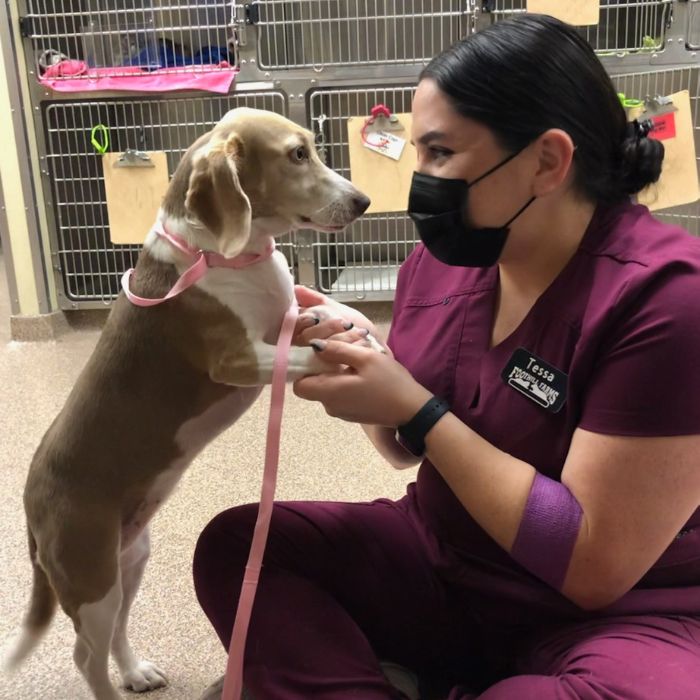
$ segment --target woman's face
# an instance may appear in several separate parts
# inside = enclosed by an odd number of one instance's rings
[[[421,173],[443,178],[461,179],[470,183],[510,155],[497,142],[492,132],[486,127],[457,113],[433,80],[425,79],[419,83],[413,102],[412,140],[416,147],[418,158],[416,170]],[[532,197],[533,159],[526,150],[469,189],[468,215],[472,225],[483,227],[498,227],[503,225]]]

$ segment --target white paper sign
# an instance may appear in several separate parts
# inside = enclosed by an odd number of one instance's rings
[[[407,140],[391,133],[383,131],[377,131],[366,134],[364,144],[365,147],[373,151],[398,161],[400,160]]]

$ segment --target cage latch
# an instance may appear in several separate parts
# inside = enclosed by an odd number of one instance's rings
[[[19,23],[20,35],[24,38],[28,38],[34,35],[33,27],[33,18],[30,16],[23,16],[19,18]]]

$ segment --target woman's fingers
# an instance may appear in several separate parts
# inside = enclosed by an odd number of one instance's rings
[[[296,285],[294,289],[296,300],[300,307],[308,307],[325,304],[329,301],[325,295],[317,291],[301,285]]]
[[[295,336],[295,344],[300,345],[307,345],[312,340],[317,339],[321,339],[325,340],[329,339],[338,340],[344,342],[354,342],[366,339],[369,333],[368,329],[360,328],[356,327],[352,322],[341,319],[329,319],[304,328]]]

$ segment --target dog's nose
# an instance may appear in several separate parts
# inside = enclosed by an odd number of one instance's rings
[[[362,194],[358,196],[353,198],[352,202],[357,216],[362,215],[366,211],[369,206],[371,202],[370,198]]]

